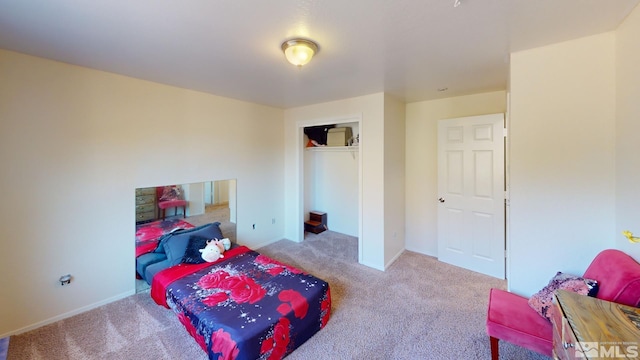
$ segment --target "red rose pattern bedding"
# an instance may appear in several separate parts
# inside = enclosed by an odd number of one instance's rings
[[[225,257],[213,263],[192,264],[181,264],[159,272],[153,279],[151,295],[158,304],[172,309],[190,334],[208,355],[210,359],[282,359],[324,327],[330,316],[331,301],[329,284],[322,280],[288,265],[283,264],[244,246],[238,246],[224,253]]]
[[[160,220],[144,224],[136,225],[135,244],[136,242],[136,257],[154,250],[158,243],[160,237],[176,229],[187,229],[194,228],[194,225],[186,221],[179,219],[172,219],[168,220]]]

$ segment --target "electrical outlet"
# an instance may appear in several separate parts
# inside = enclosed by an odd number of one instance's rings
[[[59,280],[61,285],[70,284],[72,279],[72,276],[69,274],[61,276]]]

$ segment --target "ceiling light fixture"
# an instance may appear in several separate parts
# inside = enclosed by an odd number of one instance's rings
[[[308,63],[314,55],[314,54],[318,52],[318,45],[313,41],[304,39],[296,38],[297,39],[286,40],[281,46],[286,58],[290,63],[299,67]]]
[[[454,7],[458,7],[460,4],[460,0],[455,0],[454,3]]]

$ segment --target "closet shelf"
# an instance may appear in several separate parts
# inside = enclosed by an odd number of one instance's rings
[[[334,151],[357,151],[359,150],[359,146],[320,146],[318,147],[307,147],[306,146],[305,151],[319,152]]]

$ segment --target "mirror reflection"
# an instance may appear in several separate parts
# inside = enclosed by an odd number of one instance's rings
[[[137,188],[135,192],[135,220],[136,232],[135,237],[136,257],[154,251],[161,236],[174,230],[191,228],[210,223],[219,222],[222,234],[233,242],[236,242],[236,179],[230,180],[220,180],[186,184],[174,184],[142,188]],[[141,280],[136,268],[136,292],[143,291],[149,287],[145,281]]]

